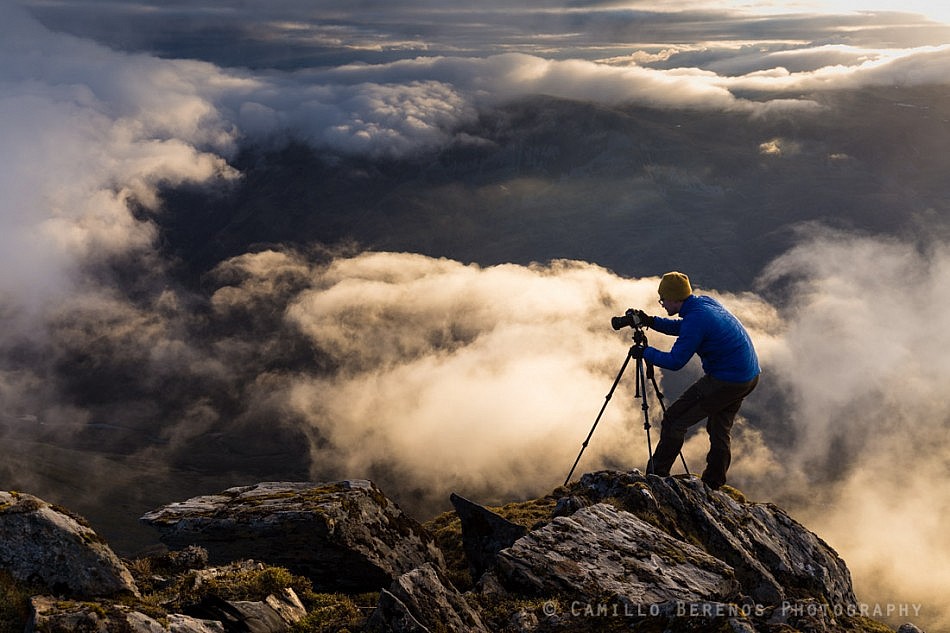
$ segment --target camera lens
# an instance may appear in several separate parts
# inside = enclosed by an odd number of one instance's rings
[[[627,326],[633,327],[633,323],[631,318],[628,314],[623,316],[617,316],[611,318],[611,325],[614,330],[619,330]]]

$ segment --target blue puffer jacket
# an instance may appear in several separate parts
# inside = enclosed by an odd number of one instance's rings
[[[739,320],[714,299],[708,296],[690,295],[684,302],[677,319],[655,317],[652,329],[665,334],[679,336],[668,353],[648,346],[643,355],[644,359],[662,368],[677,370],[683,367],[695,353],[699,355],[705,373],[719,380],[738,383],[750,381],[760,373],[759,363],[751,339]]]

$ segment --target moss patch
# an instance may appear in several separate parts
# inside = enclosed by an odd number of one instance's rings
[[[461,527],[461,522],[454,510],[440,514],[422,525],[432,535],[444,558],[446,575],[452,584],[460,591],[467,591],[473,588],[473,582],[470,574],[462,540]]]
[[[556,500],[552,497],[548,496],[538,499],[510,503],[503,506],[490,507],[489,509],[507,520],[531,530],[539,528],[551,520],[553,511],[556,505]]]
[[[0,571],[0,633],[22,633],[31,614],[30,597],[40,592],[40,588],[32,588],[16,581],[5,571]]]
[[[290,630],[294,633],[346,633],[360,631],[369,615],[376,606],[378,599],[378,594],[373,593],[354,596],[335,594],[311,594],[305,604],[309,613]]]
[[[749,502],[748,501],[745,495],[739,490],[731,486],[727,485],[723,485],[718,489],[723,493],[730,497],[737,502],[741,504],[745,504]]]
[[[470,576],[468,562],[465,555],[462,539],[461,522],[454,510],[440,514],[423,524],[423,528],[432,535],[437,545],[442,552],[446,563],[446,576],[459,591],[464,592],[473,589],[473,580]],[[555,498],[549,497],[512,503],[486,508],[507,520],[530,530],[537,529],[551,520],[556,503]]]
[[[856,633],[894,633],[894,629],[890,628],[882,623],[863,616],[839,617],[839,623],[841,630]]]

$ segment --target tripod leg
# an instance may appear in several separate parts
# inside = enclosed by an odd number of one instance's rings
[[[591,429],[583,443],[579,453],[567,476],[563,485],[567,486],[580,460],[582,455],[588,444],[605,410],[629,363],[632,354],[628,352],[628,354],[623,363],[609,391],[605,397],[605,400],[595,420]]]
[[[683,455],[682,451],[680,451],[679,455],[685,470],[686,474],[691,476],[691,474],[689,470],[684,456]]]
[[[646,432],[648,452],[648,472],[652,469],[653,457],[652,442],[650,433],[651,425],[649,419],[649,406],[647,402],[646,381],[646,374],[644,366],[644,362],[642,356],[637,358],[636,374],[637,378],[637,397],[641,397],[641,393],[643,400],[641,407],[643,412],[644,422],[644,428]]]

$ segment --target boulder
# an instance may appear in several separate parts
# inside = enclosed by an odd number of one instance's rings
[[[483,507],[453,493],[449,498],[460,520],[461,526],[463,546],[473,581],[477,580],[493,563],[498,552],[510,546],[528,532],[524,526],[515,524],[492,512]]]
[[[441,576],[436,568],[430,564],[426,564],[394,580],[388,590],[381,591],[378,606],[367,622],[365,629],[368,633],[423,633],[441,631],[464,631],[470,633],[488,632],[478,614],[448,580]]]
[[[644,476],[635,470],[631,472],[604,471],[584,474],[573,492],[596,502],[609,499],[679,540],[693,544],[731,567],[742,586],[742,592],[761,604],[775,605],[787,601],[813,598],[844,610],[857,608],[857,603],[849,570],[845,563],[830,546],[773,504],[738,501],[724,491],[712,491],[696,478]]]
[[[66,600],[49,596],[35,596],[31,599],[32,615],[27,631],[42,631],[49,633],[84,631],[147,633],[223,633],[227,631],[240,631],[244,633],[286,633],[308,613],[293,589],[285,588],[260,601],[242,600],[227,600],[213,594],[208,595],[198,603],[182,609],[186,612],[169,614],[162,623],[136,610],[127,604],[106,599],[92,600]],[[195,572],[196,587],[206,580],[216,578],[215,570],[202,570]]]
[[[170,614],[167,616],[169,633],[226,633],[226,630],[221,622],[209,620],[203,620],[180,614]]]
[[[316,590],[350,592],[374,591],[387,586],[400,575],[428,562],[444,567],[442,555],[431,537],[418,522],[407,515],[371,482],[364,480],[348,480],[333,483],[291,482],[268,482],[228,489],[218,494],[198,497],[165,506],[144,515],[141,520],[159,530],[161,540],[173,549],[195,544],[206,549],[211,563],[220,564],[243,559],[252,559],[283,567],[311,579]]]
[[[390,592],[384,589],[380,593],[380,600],[376,608],[364,627],[364,633],[431,633],[428,628],[415,617],[409,607]]]
[[[112,596],[118,594],[138,594],[138,589],[129,571],[111,549],[82,518],[63,509],[55,507],[32,495],[15,492],[0,492],[0,569],[5,570],[18,580],[39,583],[56,593],[77,597]]]
[[[226,631],[241,631],[245,633],[286,633],[291,630],[292,626],[306,615],[306,611],[293,590],[285,588],[280,596],[271,594],[262,601],[246,601],[226,600],[216,596],[208,596],[198,604],[187,610],[189,614],[205,621],[216,621],[222,623]]]
[[[560,517],[532,532],[498,554],[494,571],[502,585],[510,591],[540,596],[566,596],[588,603],[607,600],[626,610],[637,606],[670,602],[730,601],[738,597],[739,584],[729,566],[697,547],[676,539],[634,515],[603,502],[580,510],[568,517]]]

